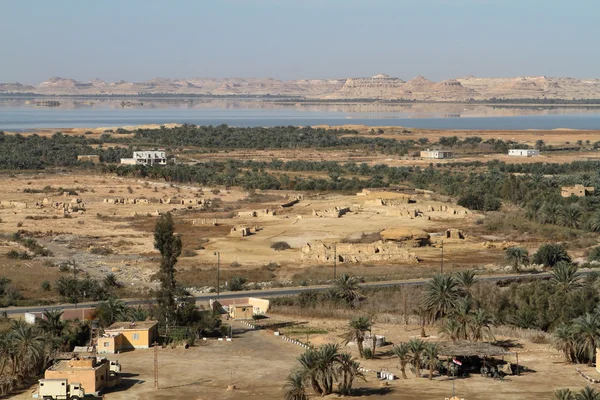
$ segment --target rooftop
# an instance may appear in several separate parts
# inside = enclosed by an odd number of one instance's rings
[[[152,328],[159,323],[156,321],[143,321],[131,322],[127,322],[115,322],[110,326],[106,328],[105,327],[105,331],[118,330],[133,330],[148,329]]]
[[[457,342],[455,343],[440,343],[439,354],[445,356],[466,356],[464,357],[472,356],[487,357],[500,356],[511,354],[507,350],[502,347],[494,345],[490,343],[480,342]]]
[[[95,370],[102,367],[103,362],[99,362],[94,358],[90,357],[78,358],[67,360],[61,360],[48,368],[48,370],[55,371],[83,370]]]

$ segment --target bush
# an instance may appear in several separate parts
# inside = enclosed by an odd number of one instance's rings
[[[182,253],[182,256],[185,257],[193,257],[199,255],[193,250],[189,249],[185,249]]]
[[[565,246],[561,244],[543,244],[533,256],[533,263],[543,265],[547,267],[553,267],[560,262],[566,262],[570,263],[571,259],[566,250]]]
[[[283,241],[279,241],[274,243],[270,246],[273,250],[280,251],[290,249],[291,247],[287,242]]]
[[[17,227],[22,227],[23,226],[23,222],[18,222],[17,225]]]
[[[471,210],[486,211],[496,211],[501,208],[501,203],[499,199],[490,195],[486,195],[482,193],[468,193],[463,195],[458,199],[457,204],[463,207],[467,208]]]
[[[600,246],[597,246],[590,250],[588,257],[588,261],[600,261]]]
[[[363,355],[365,359],[373,359],[374,357],[374,352],[372,348],[368,347],[367,347],[363,349]]]
[[[113,250],[112,249],[107,247],[100,246],[98,247],[93,247],[90,249],[90,253],[92,254],[99,255],[108,255],[113,254]]]
[[[32,257],[25,251],[10,250],[7,254],[7,258],[11,259],[30,260]]]
[[[41,282],[41,289],[44,291],[51,291],[51,285],[49,281],[47,280],[43,280],[45,281]]]
[[[233,261],[230,265],[230,267],[239,267],[242,265],[239,262],[235,261]]]
[[[242,277],[233,277],[228,281],[227,286],[227,290],[230,291],[239,291],[244,290],[244,287],[247,281],[247,279]]]

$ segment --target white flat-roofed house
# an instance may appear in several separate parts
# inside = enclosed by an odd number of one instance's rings
[[[132,158],[122,158],[120,161],[121,164],[132,165],[144,165],[148,166],[159,165],[167,165],[167,157],[165,151],[160,150],[158,151],[135,151]]]
[[[536,149],[509,149],[508,155],[511,156],[522,156],[527,157],[538,156],[540,155],[540,151]]]
[[[424,158],[435,159],[439,159],[452,158],[453,156],[453,152],[445,150],[426,150],[420,152],[420,157]]]

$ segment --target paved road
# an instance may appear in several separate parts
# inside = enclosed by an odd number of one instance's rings
[[[278,288],[262,290],[253,290],[233,292],[222,292],[219,297],[223,299],[242,297],[272,297],[296,295],[304,291],[312,290],[323,291],[328,289],[331,285],[314,285],[316,286],[296,287]],[[5,312],[9,315],[21,314],[27,312],[42,312],[46,310],[71,309],[94,307],[98,305],[98,302],[86,302],[88,303],[70,304],[60,304],[49,306],[17,307],[0,308],[0,312]],[[544,273],[525,274],[487,275],[477,276],[480,280],[493,282],[503,280],[514,280],[526,278],[547,278],[551,275],[545,271]],[[365,283],[361,286],[369,288],[380,288],[398,286],[422,285],[430,279],[419,279],[390,281],[372,282]],[[195,297],[196,303],[206,303],[212,298],[216,298],[216,293],[207,293]],[[122,300],[129,306],[147,304],[155,301],[151,300],[127,299]],[[580,270],[580,273],[585,275],[591,272],[591,270]]]

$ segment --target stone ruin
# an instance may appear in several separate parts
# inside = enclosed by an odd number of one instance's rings
[[[421,217],[428,219],[429,217],[424,214],[420,209],[412,208],[406,208],[396,208],[390,209],[386,211],[386,215],[393,216],[402,217],[406,217],[412,219],[416,218]]]
[[[396,243],[380,241],[366,244],[358,243],[338,243],[334,248],[334,244],[317,241],[305,244],[301,250],[301,260],[314,261],[322,263],[332,263],[335,255],[339,263],[356,263],[375,262],[392,261],[397,262],[418,263],[419,261],[415,253],[410,252]]]
[[[211,219],[213,220],[205,219],[193,219],[192,221],[192,225],[205,225],[209,224],[214,226],[218,226],[218,224],[217,219]]]
[[[144,198],[107,198],[103,199],[104,204],[105,203],[114,204],[149,204],[151,200]]]
[[[27,203],[23,202],[15,201],[0,201],[0,205],[1,207],[12,208],[28,208],[28,207]]]
[[[251,227],[247,226],[235,226],[231,228],[229,236],[234,237],[246,237],[251,235],[259,231],[260,229],[259,227],[255,226]]]
[[[447,229],[445,233],[445,238],[448,239],[465,239],[465,235],[464,234],[461,230],[457,229]]]
[[[277,212],[275,211],[277,210],[267,209],[262,209],[260,210],[242,211],[238,212],[238,217],[243,218],[249,217],[250,218],[262,216],[275,216]]]
[[[325,209],[321,211],[313,210],[312,213],[313,216],[321,217],[338,218],[351,211],[350,207],[336,207],[329,209]]]
[[[86,209],[85,205],[82,199],[78,197],[70,199],[70,201],[55,201],[51,198],[44,198],[40,203],[39,201],[35,203],[35,208],[41,209],[47,207],[55,209],[60,211],[65,214],[69,214],[73,212],[83,213]]]
[[[430,239],[430,235],[426,232],[420,229],[405,227],[399,227],[397,228],[392,228],[386,229],[380,232],[380,236],[387,242],[394,242],[403,247],[412,247],[410,248],[428,246],[431,244]]]
[[[206,199],[190,198],[181,199],[177,198],[167,198],[165,199],[161,199],[158,201],[162,204],[172,204],[192,206],[195,205],[209,205],[211,201]]]
[[[453,215],[462,214],[468,214],[468,211],[465,209],[458,209],[450,207],[446,205],[428,205],[427,207],[427,211],[430,212],[434,212],[438,211],[441,212],[445,212]]]
[[[377,198],[370,200],[365,200],[365,205],[378,206],[386,206],[393,207],[411,203],[412,202],[409,196],[404,196],[402,197],[397,197],[390,199]]]

